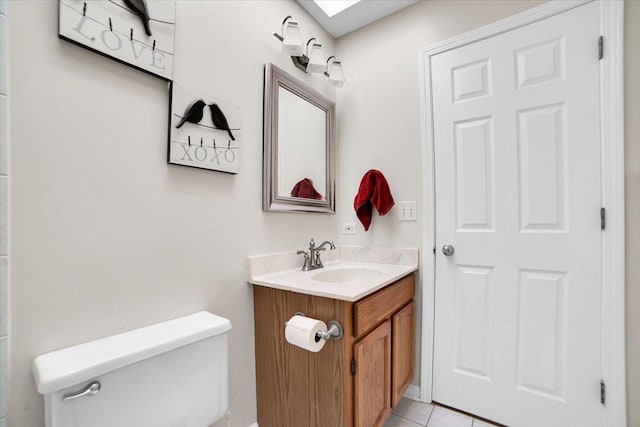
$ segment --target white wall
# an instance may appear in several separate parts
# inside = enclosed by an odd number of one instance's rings
[[[339,186],[338,206],[339,222],[356,222],[358,235],[341,237],[341,244],[348,244],[397,247],[419,247],[421,251],[433,249],[422,247],[424,200],[424,187],[422,181],[423,152],[421,130],[420,88],[418,54],[420,49],[543,3],[537,0],[471,1],[448,0],[444,1],[424,0],[337,40],[337,57],[342,60],[347,81],[337,96]],[[379,169],[385,174],[396,201],[418,201],[418,222],[398,222],[396,208],[381,218],[375,213],[370,229],[365,233],[351,208],[362,175],[371,168]],[[418,317],[416,332],[416,361],[420,360],[420,348],[421,288],[417,289]],[[420,371],[417,366],[414,384],[419,384]],[[421,275],[432,273],[422,268]]]
[[[263,66],[268,60],[324,91],[328,87],[323,77],[300,73],[281,52],[279,43],[270,33],[280,30],[281,20],[290,13],[300,22],[303,37],[317,36],[331,54],[334,42],[294,1],[177,1],[175,80],[239,104],[244,117],[240,172],[238,176],[166,164],[168,95],[167,83],[57,38],[58,1],[9,1],[11,54],[12,171],[12,246],[14,252],[12,310],[13,362],[11,418],[13,427],[43,427],[43,399],[36,391],[31,372],[31,361],[39,354],[205,309],[230,319],[233,325],[230,337],[230,395],[233,426],[246,427],[256,420],[252,287],[246,284],[245,256],[252,254],[303,248],[312,235],[319,241],[338,238],[336,215],[267,213],[261,211]]]

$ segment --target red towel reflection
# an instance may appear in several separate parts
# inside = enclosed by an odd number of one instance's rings
[[[304,178],[297,183],[295,185],[291,191],[291,196],[294,197],[319,200],[323,199],[323,196],[314,188],[312,180],[308,178]]]

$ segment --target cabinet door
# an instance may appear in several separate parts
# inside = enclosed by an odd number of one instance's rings
[[[392,317],[392,407],[395,407],[412,381],[414,372],[414,308],[415,304],[413,300]]]
[[[391,321],[386,321],[354,345],[354,356],[356,363],[356,372],[354,382],[354,397],[355,427],[378,427],[383,425],[390,413],[391,409],[390,401],[391,387]]]

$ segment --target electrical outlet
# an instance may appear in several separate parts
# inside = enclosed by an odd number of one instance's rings
[[[342,234],[348,234],[355,235],[356,233],[356,224],[354,223],[342,223]]]
[[[417,201],[406,201],[404,202],[398,202],[397,207],[398,205],[398,217],[399,221],[417,221]]]

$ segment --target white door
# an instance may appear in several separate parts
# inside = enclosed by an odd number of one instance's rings
[[[431,65],[436,176],[436,295],[433,400],[510,426],[571,427],[602,426],[602,414],[599,391],[601,336],[601,247],[600,212],[601,200],[598,49],[599,25],[598,4],[590,3],[541,21],[433,56]],[[447,257],[442,251],[443,245],[451,245],[455,252]]]

